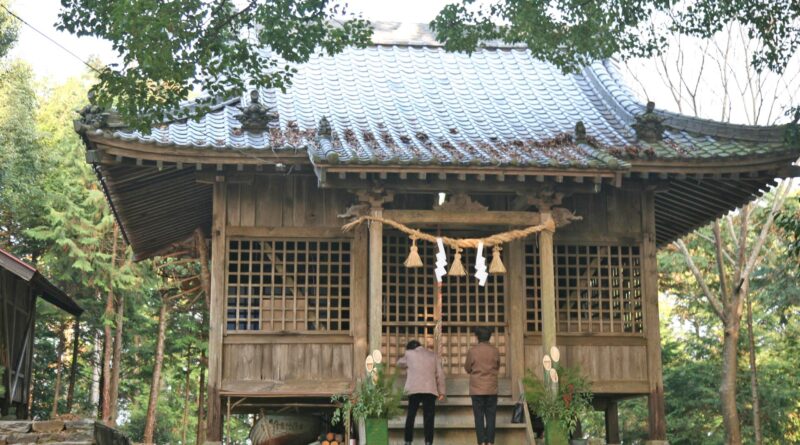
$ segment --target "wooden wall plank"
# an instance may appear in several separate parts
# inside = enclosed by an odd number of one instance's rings
[[[526,316],[524,291],[525,287],[524,240],[519,240],[509,243],[507,250],[508,257],[507,290],[506,298],[507,306],[507,317],[509,328],[509,333],[507,357],[512,385],[511,384],[512,394],[516,400],[520,395],[520,387],[517,383],[525,376],[525,362],[524,339]]]

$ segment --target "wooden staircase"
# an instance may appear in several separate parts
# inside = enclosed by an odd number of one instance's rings
[[[475,445],[477,441],[475,430],[471,399],[468,394],[468,383],[462,379],[448,379],[448,397],[443,401],[437,402],[434,444],[439,445]],[[500,380],[496,427],[496,444],[506,444],[523,445],[528,444],[528,424],[511,424],[512,413],[516,402],[512,397],[509,379]],[[404,445],[403,435],[405,423],[405,415],[389,421],[389,445]],[[423,419],[421,406],[416,416],[414,440],[413,445],[424,444]],[[403,402],[403,406],[407,406],[407,402]]]

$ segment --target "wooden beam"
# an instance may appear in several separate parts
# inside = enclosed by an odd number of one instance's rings
[[[351,238],[354,236],[352,232],[343,232],[340,227],[262,227],[258,226],[252,227],[247,227],[231,226],[226,228],[228,237],[283,238]]]
[[[225,325],[225,304],[227,240],[226,228],[227,186],[225,182],[215,183],[213,189],[211,280],[210,317],[208,347],[208,384],[207,429],[207,442],[221,443],[222,435],[222,416],[220,390],[222,382],[223,356],[223,333]]]
[[[646,191],[642,196],[642,225],[644,233],[642,258],[644,262],[642,281],[645,317],[645,333],[647,340],[647,357],[648,379],[648,425],[649,429],[648,438],[655,441],[666,441],[665,407],[661,355],[658,301],[658,281],[656,237],[655,228],[655,191]]]
[[[428,210],[384,210],[383,214],[385,218],[404,224],[413,224],[422,225],[429,224],[436,225],[440,224],[489,225],[512,226],[528,226],[541,224],[544,220],[539,212],[513,211],[460,212]],[[566,209],[558,208],[551,215],[555,220],[557,226],[563,226],[569,224],[569,213]]]

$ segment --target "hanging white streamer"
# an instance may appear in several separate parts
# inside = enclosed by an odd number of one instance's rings
[[[442,277],[447,273],[446,268],[447,262],[447,258],[442,238],[437,238],[438,251],[436,255],[436,265],[435,274],[437,282],[442,283]]]
[[[484,245],[482,240],[478,244],[476,256],[475,267],[476,271],[475,276],[478,280],[481,287],[485,285],[488,276],[486,264],[486,259],[483,254]]]

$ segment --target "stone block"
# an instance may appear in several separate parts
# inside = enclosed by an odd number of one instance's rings
[[[67,431],[76,430],[94,430],[96,421],[89,419],[83,419],[79,420],[75,420],[63,422],[65,423],[65,428]]]
[[[64,442],[53,442],[47,444],[49,445],[94,445],[93,441],[68,441]]]
[[[0,433],[27,433],[31,431],[31,421],[0,421]]]
[[[65,427],[65,423],[63,421],[53,420],[47,421],[34,421],[32,424],[32,431],[40,433],[54,433],[62,431]]]
[[[9,436],[8,437],[7,441],[9,445],[16,444],[27,444],[36,443],[37,439],[37,435],[28,433],[16,433]]]

